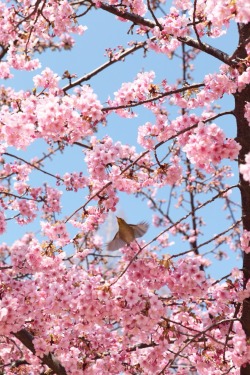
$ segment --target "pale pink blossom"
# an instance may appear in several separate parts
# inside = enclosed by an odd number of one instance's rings
[[[241,248],[245,253],[249,253],[250,251],[250,242],[249,244],[250,238],[250,232],[246,230],[244,230],[242,235],[240,239],[241,247]]]
[[[246,156],[245,154],[245,164],[240,164],[240,172],[243,176],[244,180],[248,181],[249,183],[250,181],[250,154],[249,152]]]

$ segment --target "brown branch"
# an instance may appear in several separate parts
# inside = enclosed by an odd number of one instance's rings
[[[14,158],[21,161],[35,169],[36,169],[41,172],[52,177],[56,179],[64,182],[64,180],[58,176],[52,174],[44,170],[29,162],[25,160],[24,159],[12,154],[6,152],[2,154],[5,155],[6,155]]]
[[[92,146],[89,146],[82,143],[75,141],[77,142],[72,143],[74,144],[84,148],[86,148],[90,150],[94,149],[93,148]]]
[[[44,156],[38,160],[37,159],[36,164],[41,164],[45,159],[49,158],[51,160],[50,158],[52,154],[53,155],[56,152],[61,149],[60,146],[54,150],[50,151],[48,154],[44,154]],[[4,179],[8,178],[15,174],[15,172],[13,172],[8,175],[3,177],[0,177],[0,181],[2,179]],[[13,157],[15,156],[11,154]],[[30,165],[33,166],[33,164]]]
[[[202,43],[202,45],[196,40],[188,36],[184,37],[176,37],[176,39],[192,47],[202,51],[218,59],[226,64],[230,66],[235,66],[235,62],[231,61],[228,54],[206,43]],[[136,14],[121,10],[113,6],[107,4],[101,3],[100,8],[110,13],[128,20],[135,24],[145,26],[152,30],[156,26],[155,22],[144,18]],[[176,36],[169,34],[174,37]]]
[[[84,82],[89,80],[100,72],[112,65],[124,59],[125,57],[142,48],[145,48],[148,41],[143,41],[145,42],[140,42],[136,43],[133,47],[127,49],[123,52],[120,53],[117,57],[113,57],[111,60],[106,62],[102,65],[95,69],[91,72],[87,74],[75,81],[63,87],[62,89],[65,93],[69,90],[78,85],[79,85]],[[153,40],[156,38],[154,37],[149,40]]]
[[[78,212],[82,209],[84,209],[91,200],[97,196],[105,189],[113,183],[111,182],[109,182],[106,184],[100,189],[89,198],[86,203],[74,211],[65,221],[66,224],[77,212]]]
[[[106,112],[111,110],[124,109],[131,108],[148,103],[158,100],[164,97],[179,93],[205,86],[205,84],[204,83],[200,83],[198,84],[194,84],[189,86],[185,86],[178,89],[172,90],[168,92],[162,93],[160,95],[150,98],[151,99],[146,99],[136,103],[134,103],[123,105],[111,107],[107,107],[102,109],[102,111]]]
[[[0,60],[2,60],[2,59],[8,51],[8,47],[3,47],[1,44],[0,48],[1,46],[2,50],[0,54]]]
[[[110,287],[117,283],[117,282],[126,272],[131,265],[141,252],[146,246],[142,247],[139,244],[136,240],[134,240],[137,244],[139,248],[139,250],[137,252],[132,258],[124,269],[118,276],[110,285],[109,283],[109,287]]]
[[[197,234],[197,218],[194,213],[195,211],[195,200],[194,193],[192,189],[189,189],[188,192],[190,200],[190,203],[192,215],[191,214],[192,227],[193,233]],[[198,249],[197,240],[195,236],[195,240],[191,242],[192,249],[197,256],[199,253]],[[187,158],[186,157],[186,162],[188,171],[191,176],[192,174],[191,167],[191,163],[189,159]],[[203,265],[200,265],[201,269],[203,270]],[[186,183],[187,184],[188,184],[187,180]]]
[[[43,200],[41,199],[37,199],[26,197],[23,195],[28,193],[28,191],[25,191],[25,193],[19,196],[15,194],[3,191],[0,191],[0,195],[11,196],[15,198],[20,199],[29,200],[37,202],[43,202]]]
[[[74,18],[76,19],[84,16],[90,11],[93,6],[92,4],[90,5],[89,5],[85,11],[80,14],[75,15]],[[72,6],[73,4],[74,3],[69,4]]]
[[[163,28],[161,24],[159,22],[153,11],[151,7],[150,0],[147,0],[147,3],[148,9],[154,20],[156,25],[157,25],[162,32]]]
[[[163,320],[167,322],[169,322],[176,325],[181,327],[187,330],[197,332],[201,333],[200,332],[199,330],[192,327],[186,326],[183,324],[179,322],[177,322],[168,318],[162,317]],[[224,344],[225,343],[221,342],[212,336],[206,333],[206,337],[210,338],[212,340],[220,345],[224,346]],[[181,332],[184,336],[186,334],[187,336],[187,333],[185,333]],[[178,331],[179,334],[180,331]],[[194,336],[193,334],[192,337]],[[190,337],[190,334],[189,335]]]
[[[226,364],[227,359],[226,358],[226,349],[229,339],[229,335],[232,330],[233,326],[233,321],[231,321],[229,325],[228,332],[226,336],[225,342],[224,345],[223,359]],[[242,303],[237,303],[233,317],[233,318],[237,318],[237,316],[240,310],[241,304]]]
[[[169,138],[165,141],[162,141],[158,143],[155,147],[155,149],[156,149],[161,146],[165,143],[173,139],[186,132],[187,131],[191,130],[197,127],[198,125],[198,123],[194,124],[189,127],[178,132],[174,135]],[[225,115],[232,114],[234,113],[231,111],[225,111],[205,120],[202,121],[205,123],[212,121],[217,118]]]
[[[168,222],[172,224],[175,222],[171,219],[171,218],[169,214],[169,210],[167,209],[166,215],[161,208],[156,205],[156,203],[152,197],[146,193],[142,191],[138,193],[142,195],[145,197],[152,203],[153,207],[153,209],[158,211],[162,216],[162,217],[167,218]],[[188,235],[185,231],[180,228],[178,228],[177,231],[181,234],[187,237],[188,237]],[[171,194],[173,187],[172,188],[169,195],[168,204],[169,206],[169,202],[171,201]],[[193,247],[192,249],[187,251],[188,252],[189,252],[193,251]]]
[[[33,22],[31,27],[29,33],[26,44],[25,48],[25,52],[27,55],[28,51],[28,44],[29,44],[32,33],[35,27],[35,25],[37,22],[40,14],[42,14],[43,8],[44,8],[46,4],[46,0],[44,0],[42,5],[40,10],[37,6],[37,13],[36,18]],[[39,0],[37,1],[38,5],[39,5],[41,1]],[[29,18],[31,18],[30,16]],[[36,12],[36,9],[35,10]]]
[[[57,374],[60,375],[67,375],[65,368],[64,368],[58,360],[53,354],[54,353],[49,353],[44,355],[41,359],[41,361]],[[35,348],[33,342],[34,337],[26,330],[25,329],[21,329],[21,330],[13,334],[17,339],[21,341],[23,345],[29,349],[34,355],[36,355]]]
[[[192,24],[197,38],[198,42],[202,49],[203,44],[199,36],[196,26],[195,17],[196,19],[196,14],[197,0],[194,0],[194,4],[193,17],[193,22]]]
[[[162,369],[158,375],[164,374],[166,368],[170,367],[178,357],[182,351],[186,349],[185,348],[193,342],[200,336],[206,334],[206,332],[214,328],[215,328],[221,324],[227,323],[230,322],[239,321],[239,319],[237,318],[233,318],[231,319],[224,319],[218,322],[216,322],[214,323],[204,330],[198,333],[191,339],[181,348],[179,350],[175,355],[173,359],[169,361],[167,365]]]
[[[36,14],[35,13],[38,11],[38,8],[40,4],[43,1],[41,0],[37,0],[35,4],[33,5],[34,9],[33,11],[26,16],[21,19],[15,26],[17,28],[24,22],[33,18],[31,17]]]
[[[230,231],[235,227],[243,221],[241,220],[239,220],[227,229],[225,231],[221,232],[220,233],[216,235],[212,238],[206,241],[195,247],[194,247],[190,250],[189,250],[176,254],[173,255],[168,258],[169,260],[175,258],[189,253],[199,249],[204,246],[210,243],[218,238],[224,234]]]
[[[154,22],[148,19],[146,19],[134,13],[131,13],[120,9],[114,6],[109,5],[104,3],[100,3],[100,8],[108,12],[120,17],[128,20],[132,22],[133,24],[146,26],[147,27],[150,29],[155,27],[156,25]]]
[[[220,192],[216,195],[212,197],[212,198],[201,204],[200,204],[192,211],[187,214],[170,226],[164,230],[158,235],[155,237],[149,242],[144,246],[143,245],[142,250],[153,242],[155,241],[163,234],[179,224],[184,220],[185,220],[195,212],[206,206],[214,201],[218,198],[222,196],[228,191],[232,189],[237,187],[238,189],[239,185],[237,184],[235,185],[233,185]],[[194,250],[192,247],[192,251]]]
[[[250,151],[250,130],[248,120],[244,117],[245,107],[245,103],[249,101],[250,95],[250,84],[248,84],[239,92],[234,93],[235,103],[235,108],[234,112],[237,124],[237,140],[241,147],[238,159],[239,166],[245,163],[245,157]],[[250,186],[248,181],[244,180],[243,176],[241,173],[239,177],[240,181],[240,188],[242,207],[242,213],[243,229],[249,231],[250,231],[250,213],[249,209],[250,201]],[[239,43],[237,48],[233,55],[236,61],[244,60],[248,57],[246,49],[244,47],[244,42],[250,38],[250,23],[246,24],[238,24],[239,36]],[[243,302],[241,321],[246,337],[247,342],[250,338],[250,299],[246,298]],[[243,289],[245,289],[248,281],[250,278],[250,254],[243,251]],[[240,375],[250,375],[250,364],[247,363],[241,366]],[[240,67],[246,69],[243,65]]]

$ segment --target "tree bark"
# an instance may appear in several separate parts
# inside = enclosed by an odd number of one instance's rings
[[[235,108],[234,112],[237,124],[237,140],[242,147],[239,154],[239,165],[245,163],[245,155],[250,153],[250,127],[247,120],[244,116],[244,109],[245,105],[250,99],[250,85],[247,85],[243,91],[235,93]],[[244,180],[241,173],[239,177],[240,181],[240,187],[242,207],[242,217],[243,229],[250,231],[250,184]],[[241,24],[239,26],[239,44],[233,56],[238,63],[239,69],[245,69],[244,62],[242,62],[247,56],[245,46],[246,41],[249,40],[250,34],[250,24],[245,25]],[[246,298],[243,302],[241,322],[248,341],[250,338],[250,298]],[[243,270],[244,278],[243,285],[245,289],[247,283],[250,278],[250,255],[243,252]],[[250,375],[250,364],[247,364],[244,368],[242,365],[240,373],[242,375]]]

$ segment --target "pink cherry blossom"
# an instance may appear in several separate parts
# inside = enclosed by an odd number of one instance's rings
[[[244,180],[248,181],[249,183],[250,181],[250,154],[249,152],[246,156],[245,154],[245,164],[240,164],[240,172],[243,176]]]
[[[4,212],[0,211],[0,234],[3,234],[5,232],[6,228],[6,223],[5,219]]]
[[[249,240],[250,242],[250,232],[249,232],[246,230],[245,229],[241,237],[241,246],[242,250],[246,252],[247,253],[249,253],[250,251]]]
[[[250,283],[248,262],[250,233],[249,228],[250,165],[249,140],[250,109],[248,95],[250,80],[248,26],[250,15],[248,3],[241,0],[173,1],[168,4],[138,0],[81,2],[20,0],[0,4],[0,78],[4,79],[0,91],[0,232],[2,239],[0,246],[0,368],[7,373],[34,374],[53,372],[71,375],[120,374],[183,374],[197,373],[204,375],[240,374],[240,368],[250,369],[249,336],[246,328],[249,312]],[[144,221],[151,224],[146,234],[111,253],[106,245],[109,238],[119,239],[122,233],[115,225],[115,216],[124,217],[129,225],[131,239],[137,223]],[[105,59],[99,66],[91,60],[104,38],[106,43],[100,56]],[[88,53],[76,55],[75,48],[82,48],[85,39],[94,34]],[[108,40],[110,29],[114,38],[120,38],[117,48]],[[233,39],[229,55],[227,45],[233,33]],[[16,90],[17,78],[23,89]],[[126,32],[126,38],[121,38],[120,29]],[[61,366],[57,371],[51,362]],[[238,261],[242,256],[244,268]],[[237,167],[242,176],[237,176]]]

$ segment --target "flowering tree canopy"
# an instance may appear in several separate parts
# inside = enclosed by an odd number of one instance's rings
[[[244,0],[175,0],[170,4],[152,0],[97,1],[87,0],[14,0],[0,3],[0,77],[6,83],[0,87],[1,170],[0,175],[0,232],[4,239],[0,246],[0,374],[153,374],[201,374],[208,375],[231,374],[250,375],[250,59],[250,4]],[[99,12],[115,21],[114,33],[121,29],[128,33],[129,42],[114,48],[107,40],[106,62],[88,73],[82,70],[80,78],[74,72],[75,59],[63,74],[41,63],[42,58],[58,53],[73,54],[76,39],[84,44],[88,37],[89,18],[92,23]],[[117,211],[121,194],[131,201],[140,200],[152,217],[147,235],[134,241],[115,252],[109,252],[106,246],[109,230],[105,224]],[[111,82],[114,66],[132,61],[137,71],[128,81],[122,82],[103,99],[91,83],[106,71]],[[230,39],[231,32],[238,33],[238,43],[232,55],[215,46],[217,41]],[[178,68],[177,78],[167,68],[162,79],[158,79],[153,64],[154,58]],[[32,74],[33,86],[19,91],[15,87],[15,76]],[[243,265],[237,268],[234,264],[226,273],[227,256],[242,254]],[[127,124],[117,141],[112,132],[113,120]],[[152,67],[146,71],[137,57],[143,53],[146,61],[151,55]],[[124,132],[129,133],[132,125],[137,133],[128,144],[122,141]],[[80,157],[80,171],[76,171],[75,149]],[[209,70],[206,61],[216,61],[218,68]],[[199,81],[196,77],[196,62],[200,58]],[[133,214],[136,209],[132,204],[127,210]],[[229,109],[223,98],[231,98]],[[90,60],[95,47],[92,39],[93,49],[88,52]],[[209,226],[216,223],[217,234]],[[145,213],[141,211],[140,219],[145,220]],[[97,22],[93,25],[103,32]],[[61,158],[60,166],[55,160]]]

